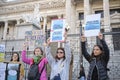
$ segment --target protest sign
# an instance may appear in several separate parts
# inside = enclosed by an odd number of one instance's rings
[[[4,61],[5,51],[5,45],[0,45],[0,62]]]
[[[42,30],[34,30],[32,31],[26,31],[25,34],[25,41],[28,45],[33,46],[40,46],[38,47],[42,46],[45,41],[45,34],[44,36]]]
[[[65,20],[63,19],[54,19],[53,21],[52,19],[51,27],[50,40],[52,42],[59,42],[64,40],[64,36],[65,26]]]
[[[99,14],[94,14],[92,15],[88,15],[86,16],[85,27],[85,36],[88,37],[94,36],[98,36],[98,35],[100,31],[100,21],[101,15]]]

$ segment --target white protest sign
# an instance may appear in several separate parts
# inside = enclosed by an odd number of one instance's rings
[[[88,37],[94,36],[98,36],[98,35],[100,31],[100,23],[101,15],[99,14],[94,14],[92,15],[88,15],[86,16],[85,27],[85,36]]]
[[[65,26],[65,20],[63,19],[54,19],[56,20],[52,20],[51,28],[50,39],[51,42],[60,42],[64,40],[64,36]]]
[[[0,62],[3,61],[4,61],[5,51],[5,45],[2,45],[1,43],[0,48]]]

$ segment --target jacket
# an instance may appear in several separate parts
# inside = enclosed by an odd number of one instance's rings
[[[70,46],[68,42],[66,42],[64,47],[65,51],[65,55],[66,59],[65,60],[61,59],[56,61],[56,59],[52,56],[50,47],[48,45],[45,49],[46,53],[47,60],[48,58],[48,63],[49,63],[51,67],[51,71],[50,80],[51,80],[56,76],[57,76],[59,72],[61,80],[69,80],[69,71],[71,59],[71,51]]]
[[[26,56],[26,51],[24,49],[22,52],[22,61],[25,63],[30,65],[33,64],[33,59],[32,58],[28,59]],[[43,66],[47,64],[48,62],[46,58],[43,58],[39,64],[38,63],[39,69],[40,71],[43,67]],[[41,75],[39,80],[47,80],[47,73],[45,67]]]
[[[104,53],[97,56],[98,57],[93,57],[89,55],[87,51],[85,46],[85,42],[82,42],[82,52],[85,58],[90,64],[88,75],[87,80],[93,80],[95,79],[91,79],[95,76],[99,77],[98,78],[98,80],[107,80],[108,79],[107,70],[107,66],[109,59],[109,51],[108,46],[107,46],[105,41],[104,40],[100,40],[100,41],[102,44],[104,51]]]

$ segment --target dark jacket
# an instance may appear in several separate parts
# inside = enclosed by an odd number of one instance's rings
[[[108,80],[107,70],[107,66],[109,59],[109,51],[108,47],[105,42],[104,40],[100,40],[101,43],[103,47],[104,51],[104,53],[99,55],[100,56],[94,57],[90,56],[87,51],[85,46],[85,42],[82,42],[82,52],[85,58],[90,64],[89,71],[88,75],[87,80]],[[97,78],[93,79],[92,78],[97,76],[99,78],[95,79]]]

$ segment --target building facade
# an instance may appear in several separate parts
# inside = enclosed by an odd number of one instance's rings
[[[72,76],[71,80],[77,80],[77,79],[79,72],[80,62],[82,61],[81,57],[80,42],[80,37],[75,35],[80,33],[80,28],[84,29],[83,28],[86,15],[92,14],[96,14],[100,13],[101,15],[101,30],[105,35],[105,39],[106,39],[110,49],[110,59],[109,66],[110,70],[109,72],[110,80],[120,80],[120,35],[118,32],[120,32],[120,0],[24,0],[7,2],[7,0],[0,0],[0,44],[5,44],[6,48],[6,60],[10,57],[13,50],[19,52],[21,52],[22,48],[22,44],[24,43],[25,39],[25,31],[30,30],[42,30],[44,34],[46,30],[47,27],[47,31],[50,31],[51,21],[52,19],[56,19],[65,18],[66,22],[70,27],[68,38],[70,41],[72,51],[73,55],[73,59]],[[93,38],[88,38],[88,47],[90,52],[91,52],[93,45],[97,43],[96,37],[91,37]],[[27,20],[37,20],[37,17],[39,17],[39,26],[35,27],[29,27],[35,25],[27,22]],[[62,46],[62,44],[58,43],[54,43],[52,46],[55,50],[57,46],[58,47]],[[86,75],[88,71],[88,64],[83,58],[84,65],[86,70]],[[115,35],[111,32],[116,32]],[[81,27],[80,25],[80,21],[82,25]],[[27,24],[27,28],[25,25]]]

